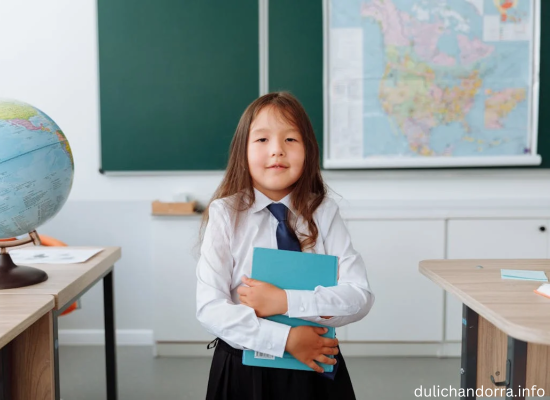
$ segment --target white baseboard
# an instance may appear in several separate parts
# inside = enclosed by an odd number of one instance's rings
[[[460,356],[460,343],[357,343],[341,342],[340,346],[342,353],[345,357],[456,357]],[[213,349],[207,350],[207,342],[155,342],[154,355],[161,357],[211,357],[213,354]]]
[[[58,335],[60,345],[74,345],[78,346],[93,345],[104,345],[104,330],[94,330],[96,329],[84,330],[69,329],[67,330],[59,330]],[[152,330],[132,330],[116,329],[116,344],[119,346],[153,346],[154,343]]]
[[[440,355],[439,353],[438,356],[442,358],[449,357],[459,357],[461,356],[462,348],[462,343],[460,342],[446,342],[442,344]]]
[[[212,357],[215,349],[207,349],[207,344],[210,342],[180,342],[158,343],[158,342],[154,344],[154,355],[160,357]]]
[[[461,349],[460,344],[454,348],[451,343],[391,343],[387,342],[373,343],[360,343],[356,342],[352,343],[341,342],[340,346],[343,355],[347,357],[436,357],[440,358],[447,357],[456,357],[461,355]]]
[[[348,357],[459,357],[461,353],[461,342],[431,343],[398,343],[380,342],[376,343],[342,342],[340,346],[343,354]],[[154,342],[153,330],[131,330],[117,329],[116,334],[117,346],[154,346],[154,355],[162,357],[211,357],[214,349],[208,350],[206,347],[209,342]],[[70,330],[60,330],[58,334],[60,345],[89,346],[95,345],[99,346],[104,345],[104,330]]]

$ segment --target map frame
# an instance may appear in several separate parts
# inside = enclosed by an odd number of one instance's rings
[[[331,52],[338,49],[332,49],[329,41],[331,12],[330,7],[331,0],[323,0],[323,139],[324,143],[323,156],[323,169],[387,169],[410,168],[445,168],[470,167],[521,166],[534,166],[542,164],[542,157],[537,153],[540,76],[540,45],[541,23],[541,0],[530,0],[533,12],[532,20],[531,61],[531,95],[528,99],[528,106],[530,110],[528,123],[531,129],[529,136],[529,153],[519,155],[493,156],[414,156],[406,155],[353,158],[348,156],[339,158],[333,155],[330,129],[331,125],[330,89],[331,85],[330,68]]]

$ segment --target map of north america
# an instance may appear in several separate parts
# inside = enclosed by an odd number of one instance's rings
[[[361,99],[362,117],[362,157],[391,156],[407,156],[418,157],[451,156],[516,155],[529,152],[529,137],[531,126],[531,78],[532,13],[530,1],[497,0],[417,0],[331,0],[331,31],[359,32],[362,47],[360,64]],[[355,73],[351,70],[347,72],[350,76]]]

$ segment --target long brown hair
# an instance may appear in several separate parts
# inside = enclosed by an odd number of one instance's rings
[[[201,244],[204,237],[204,230],[209,220],[209,206],[214,200],[228,197],[237,194],[234,201],[229,204],[236,211],[243,211],[249,209],[254,203],[255,199],[251,176],[248,167],[247,146],[251,124],[261,110],[266,107],[273,107],[280,112],[283,118],[298,129],[301,134],[305,149],[305,158],[302,175],[293,186],[291,198],[292,205],[307,223],[309,233],[298,232],[302,250],[314,247],[318,236],[318,228],[313,219],[313,214],[327,195],[327,186],[323,181],[320,169],[320,161],[319,148],[311,122],[300,102],[290,92],[273,92],[260,97],[248,106],[241,117],[230,145],[228,164],[222,181],[210,201],[203,214],[199,237]],[[287,223],[292,230],[296,232],[296,220],[291,227],[287,218]]]

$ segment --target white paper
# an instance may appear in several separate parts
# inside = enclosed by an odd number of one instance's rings
[[[537,290],[538,293],[550,298],[550,284],[542,284]]]
[[[81,249],[61,248],[56,248],[41,246],[8,251],[15,264],[69,264],[85,262],[92,257],[103,250],[102,248]]]

